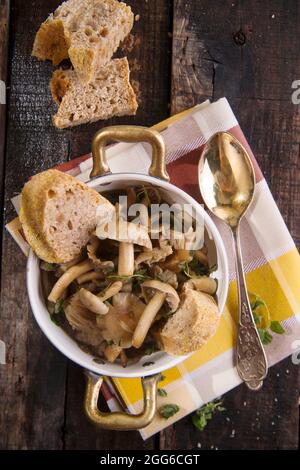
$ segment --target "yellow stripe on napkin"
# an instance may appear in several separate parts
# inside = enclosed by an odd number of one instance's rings
[[[246,280],[249,291],[255,292],[263,298],[268,306],[273,320],[283,321],[293,316],[295,312],[300,312],[300,300],[299,279],[296,274],[300,272],[300,258],[296,248],[266,264],[265,264],[246,274]],[[227,302],[221,320],[220,325],[214,337],[205,345],[201,349],[185,360],[182,366],[172,368],[164,372],[166,378],[161,385],[163,387],[181,378],[184,372],[192,372],[225,352],[230,350],[234,347],[236,335],[236,325],[238,312],[237,297],[237,290],[236,281],[230,283]],[[143,398],[141,383],[139,379],[114,379],[115,384],[122,395],[127,405],[134,404]]]

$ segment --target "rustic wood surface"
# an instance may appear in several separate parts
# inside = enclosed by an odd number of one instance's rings
[[[261,1],[195,0],[129,0],[134,12],[142,17],[134,27],[134,48],[127,54],[133,68],[132,78],[140,85],[141,107],[136,117],[113,120],[109,122],[150,125],[174,113],[207,99],[228,98],[251,145],[286,222],[296,242],[300,246],[300,175],[299,166],[300,120],[299,107],[291,102],[291,83],[300,77],[299,35],[300,31],[300,1],[272,0]],[[245,449],[294,449],[298,447],[299,429],[299,368],[288,359],[271,368],[263,390],[257,394],[250,393],[243,385],[224,396],[225,411],[214,418],[203,432],[195,431],[189,417],[168,428],[159,435],[144,443],[137,432],[121,433],[96,429],[87,422],[82,410],[84,383],[82,371],[53,348],[36,325],[29,308],[25,284],[25,259],[7,233],[3,230],[1,277],[1,311],[0,336],[7,344],[7,364],[0,367],[0,449],[190,449],[194,448]],[[7,54],[9,59],[9,99],[7,115],[6,150],[2,153],[4,117],[0,109],[0,157],[6,165],[0,181],[5,183],[1,195],[4,199],[4,223],[15,215],[9,199],[21,189],[24,182],[32,174],[89,151],[91,137],[103,124],[97,123],[59,132],[51,126],[50,117],[55,108],[47,88],[53,67],[48,63],[41,63],[30,56],[34,35],[39,25],[60,2],[54,0],[11,0],[9,48],[6,47],[8,8],[8,0],[0,0],[0,80],[5,72]]]

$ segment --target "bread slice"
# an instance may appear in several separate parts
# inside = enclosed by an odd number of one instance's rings
[[[135,94],[129,80],[129,67],[127,58],[114,59],[105,66],[99,69],[94,80],[87,84],[82,84],[78,78],[74,70],[56,70],[53,75],[50,84],[53,99],[60,105],[57,114],[53,116],[53,122],[56,127],[61,128],[65,128],[109,118],[113,116],[135,115],[138,106]]]
[[[92,80],[98,68],[109,62],[113,54],[132,29],[134,21],[134,16],[129,6],[116,0],[67,0],[40,26],[35,38],[32,55],[42,60],[52,60],[54,65],[59,64],[63,59],[70,58],[74,68],[80,79],[85,82]]]
[[[87,244],[91,234],[95,229],[97,223],[106,223],[113,217],[114,209],[111,203],[95,191],[71,176],[56,170],[49,170],[34,176],[24,187],[21,194],[21,208],[19,216],[26,239],[39,258],[50,263],[64,263],[70,261],[80,254],[82,250]]]
[[[190,289],[183,295],[179,308],[174,315],[170,317],[160,331],[155,335],[158,341],[164,351],[171,355],[184,355],[200,349],[215,333],[218,325],[220,317],[217,305],[214,299],[210,295]]]

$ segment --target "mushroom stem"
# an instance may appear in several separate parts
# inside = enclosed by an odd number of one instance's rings
[[[161,308],[166,298],[166,294],[162,292],[157,292],[152,298],[147,305],[142,315],[139,320],[133,335],[132,344],[135,348],[141,347],[152,324],[155,317]]]
[[[129,276],[133,275],[134,271],[134,247],[133,243],[125,242],[120,242],[119,249],[118,273],[119,276]]]
[[[108,287],[106,291],[103,294],[102,292],[97,295],[98,298],[103,302],[109,299],[118,293],[119,293],[122,287],[122,282],[120,281],[116,281]]]
[[[97,296],[93,294],[89,291],[83,288],[79,290],[79,297],[82,304],[89,310],[96,314],[101,315],[105,315],[108,313],[109,309]]]

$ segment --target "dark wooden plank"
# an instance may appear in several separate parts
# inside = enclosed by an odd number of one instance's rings
[[[174,113],[206,99],[217,99],[223,96],[227,97],[252,147],[287,224],[298,245],[300,244],[299,217],[300,194],[299,183],[299,107],[291,103],[291,84],[299,75],[300,59],[298,53],[297,32],[300,26],[300,2],[277,0],[261,2],[257,0],[239,2],[223,0],[212,2],[208,0],[186,2],[182,0],[174,0],[172,92],[171,106]],[[293,366],[290,358],[271,368],[263,390],[255,394],[248,391],[244,385],[225,395],[226,412],[215,418],[202,433],[195,430],[188,418],[161,433],[160,442],[161,448],[169,449],[196,448],[198,444],[202,448],[249,448],[256,449],[297,448],[299,436],[299,367]]]
[[[8,43],[9,29],[9,22],[10,0],[0,0],[0,35],[1,39],[0,46],[0,195],[1,201],[3,196],[4,165],[5,134],[6,122],[6,98],[7,76]]]
[[[152,448],[155,440],[143,443],[138,433],[130,433],[125,440],[124,434],[96,430],[88,423],[82,413],[83,385],[82,370],[72,364],[67,375],[67,361],[50,345],[33,320],[28,303],[25,285],[25,259],[6,233],[3,241],[2,280],[2,303],[0,336],[7,342],[7,364],[3,369],[0,382],[1,398],[1,448],[66,448],[70,449],[89,448]],[[41,0],[26,2],[26,9],[22,0],[16,0],[12,3],[10,62],[10,91],[7,142],[5,193],[5,221],[9,221],[15,214],[9,199],[19,191],[23,184],[32,174],[89,151],[92,136],[104,123],[81,127],[68,131],[56,131],[51,124],[51,116],[55,109],[48,87],[53,68],[50,63],[43,63],[30,56],[34,35],[40,24],[60,2],[56,0],[45,2]],[[135,46],[129,56],[134,66],[133,78],[141,84],[141,106],[136,118],[118,119],[106,123],[135,123],[147,125],[155,123],[168,115],[170,55],[168,54],[170,18],[170,3],[159,0],[151,3],[151,7],[142,1],[131,2],[135,12],[141,14],[141,21],[136,24],[134,35]],[[156,66],[149,74],[149,61]]]
[[[204,431],[197,430],[193,425],[190,416],[161,433],[160,440],[161,449],[200,449],[205,450],[216,449],[259,449],[263,450],[282,449],[298,449],[298,436],[297,431],[299,423],[298,405],[300,384],[298,366],[292,364],[291,359],[289,358],[270,369],[262,390],[257,393],[250,393],[244,384],[224,395],[223,400],[223,406],[227,409],[223,412],[217,413],[207,425]]]
[[[127,117],[110,120],[105,125],[116,123],[144,125],[151,125],[169,116],[170,66],[170,51],[171,41],[169,33],[172,27],[171,22],[171,2],[163,0],[152,0],[148,2],[141,0],[133,0],[129,2],[135,14],[140,14],[140,20],[136,22],[132,32],[134,48],[125,47],[119,54],[128,53],[128,58],[132,68],[131,78],[140,84],[140,107],[135,117]],[[80,370],[72,365],[69,369],[68,380],[68,388],[66,414],[66,422],[65,449],[99,449],[103,448],[120,449],[149,449],[154,447],[155,439],[150,439],[144,443],[137,432],[124,433],[116,432],[100,431],[87,422],[82,410],[81,404],[83,395],[84,385],[82,374]],[[87,126],[82,126],[71,131],[70,145],[70,156],[74,157],[90,151],[90,144],[93,134],[105,124],[100,122]]]
[[[109,120],[104,123],[98,122],[72,129],[70,154],[72,158],[82,153],[90,152],[91,140],[96,131],[105,125],[122,124],[129,124],[150,126],[159,122],[169,116],[170,87],[171,79],[170,74],[172,41],[170,35],[172,28],[172,0],[152,0],[148,2],[141,0],[131,0],[127,2],[131,6],[134,13],[140,16],[139,20],[135,22],[130,38],[117,52],[116,56],[127,56],[131,67],[131,79],[134,85],[139,88],[139,107],[136,116],[116,118]]]
[[[25,277],[25,258],[8,234],[4,233],[2,249],[1,319],[0,326],[0,337],[7,343],[7,366],[1,366],[0,389],[0,448],[5,449],[47,449],[52,448],[59,449],[63,447],[62,429],[64,424],[64,414],[66,371],[66,359],[53,348],[37,326],[30,311],[26,290]],[[19,191],[26,180],[34,173],[65,160],[68,150],[68,134],[58,134],[51,126],[48,113],[51,101],[48,91],[48,83],[51,67],[45,63],[43,67],[30,56],[33,38],[38,25],[57,2],[32,1],[26,3],[26,9],[22,0],[12,2],[11,15],[11,28],[9,61],[10,85],[8,108],[6,165],[5,170],[5,188],[4,223],[15,216],[10,198]]]

